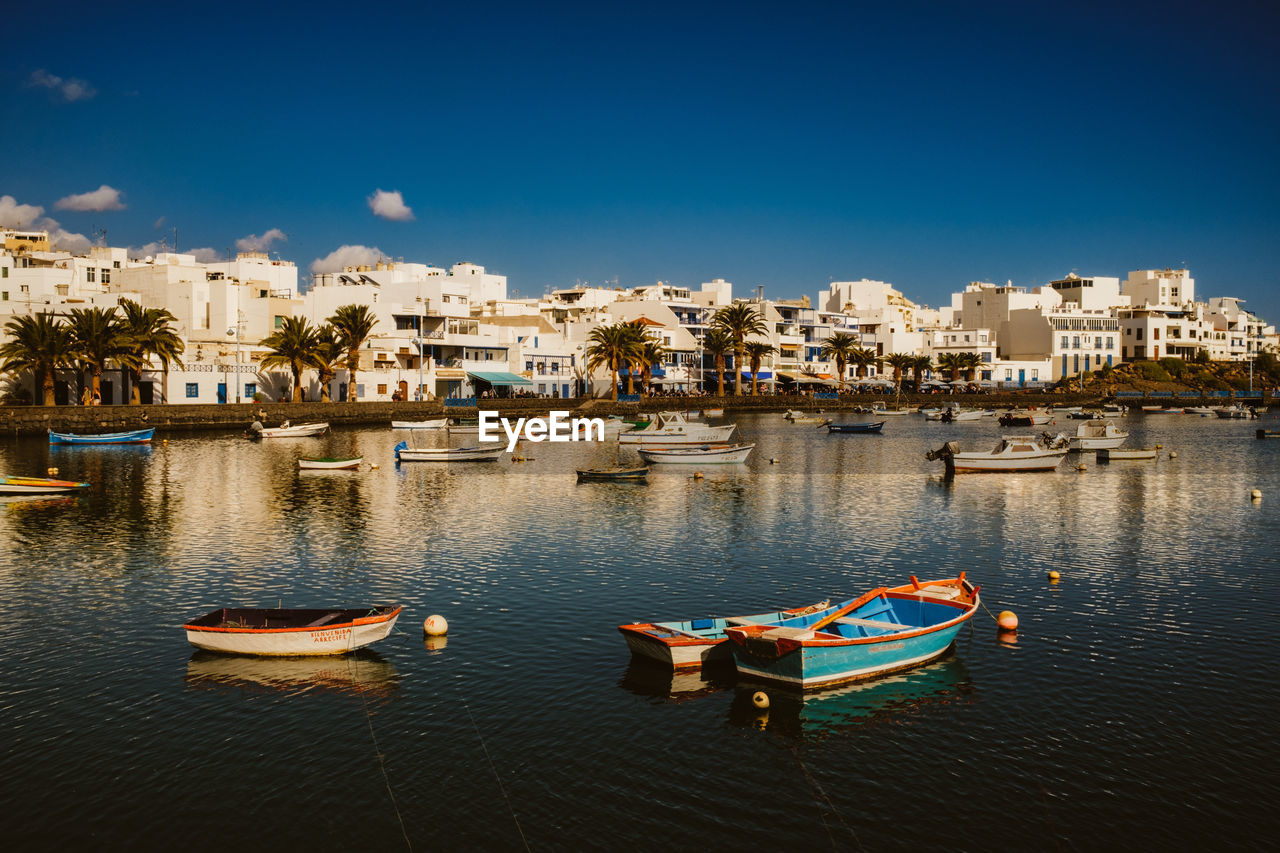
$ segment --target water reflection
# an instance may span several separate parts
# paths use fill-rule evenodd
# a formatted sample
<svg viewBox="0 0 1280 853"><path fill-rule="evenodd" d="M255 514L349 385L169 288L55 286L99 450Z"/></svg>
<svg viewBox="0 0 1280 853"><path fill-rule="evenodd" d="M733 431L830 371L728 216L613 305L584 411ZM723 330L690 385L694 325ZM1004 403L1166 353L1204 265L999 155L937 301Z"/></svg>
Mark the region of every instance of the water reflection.
<svg viewBox="0 0 1280 853"><path fill-rule="evenodd" d="M947 658L920 668L874 680L818 693L800 693L771 687L766 689L746 681L739 684L729 712L729 721L733 726L764 728L790 735L823 736L857 727L899 723L927 708L975 701L975 689L965 664L953 652ZM763 689L768 694L770 705L766 710L757 709L752 701L755 693Z"/></svg>
<svg viewBox="0 0 1280 853"><path fill-rule="evenodd" d="M370 650L361 650L348 655L319 657L257 657L220 654L198 650L189 659L184 679L188 688L220 690L227 689L245 689L273 692L303 693L311 690L382 697L389 695L399 688L399 677L393 664L378 653Z"/></svg>
<svg viewBox="0 0 1280 853"><path fill-rule="evenodd" d="M736 674L732 662L728 661L694 670L678 671L644 658L632 658L618 684L624 689L636 695L676 701L683 701L732 688L736 681Z"/></svg>

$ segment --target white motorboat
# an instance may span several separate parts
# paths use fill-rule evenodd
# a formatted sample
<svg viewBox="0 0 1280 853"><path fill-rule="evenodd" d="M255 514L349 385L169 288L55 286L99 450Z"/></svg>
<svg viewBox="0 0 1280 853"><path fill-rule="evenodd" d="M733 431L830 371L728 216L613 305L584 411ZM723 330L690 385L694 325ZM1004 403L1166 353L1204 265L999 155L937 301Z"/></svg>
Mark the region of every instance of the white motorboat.
<svg viewBox="0 0 1280 853"><path fill-rule="evenodd" d="M707 464L730 463L741 463L747 459L755 444L742 444L740 445L705 445L701 447L657 450L641 448L637 452L646 462L659 463Z"/></svg>
<svg viewBox="0 0 1280 853"><path fill-rule="evenodd" d="M288 438L320 436L328 430L330 425L326 422L311 423L292 425L288 420L275 428L264 428L260 422L255 421L251 426L248 434L252 438Z"/></svg>
<svg viewBox="0 0 1280 853"><path fill-rule="evenodd" d="M736 429L736 424L713 426L691 423L681 412L659 412L644 429L624 431L618 435L619 444L656 445L672 446L706 444L724 444Z"/></svg>
<svg viewBox="0 0 1280 853"><path fill-rule="evenodd" d="M827 423L829 419L816 414L808 414L799 410L788 410L783 415L784 419L793 424L822 424Z"/></svg>
<svg viewBox="0 0 1280 853"><path fill-rule="evenodd" d="M1223 419L1245 419L1250 417L1254 414L1251 410L1239 404L1217 408L1215 413L1218 418Z"/></svg>
<svg viewBox="0 0 1280 853"><path fill-rule="evenodd" d="M937 450L925 454L928 460L943 459L948 475L967 472L1012 472L1054 470L1069 451L1066 437L1060 435L1049 440L1031 436L1004 436L993 450L982 452L960 452L955 442L949 442Z"/></svg>
<svg viewBox="0 0 1280 853"><path fill-rule="evenodd" d="M392 429L425 430L437 430L445 428L448 423L448 418L440 418L418 421L398 421L392 420L391 425Z"/></svg>
<svg viewBox="0 0 1280 853"><path fill-rule="evenodd" d="M501 446L491 448L477 447L439 448L410 448L406 442L401 442L395 446L395 457L397 461L462 462L496 461L504 451Z"/></svg>
<svg viewBox="0 0 1280 853"><path fill-rule="evenodd" d="M1122 405L1114 403L1109 403L1102 406L1100 412L1101 416L1110 418L1115 417L1122 417L1127 414L1128 408Z"/></svg>
<svg viewBox="0 0 1280 853"><path fill-rule="evenodd" d="M329 457L300 457L298 460L299 470L343 470L358 469L363 460L362 456L337 458Z"/></svg>
<svg viewBox="0 0 1280 853"><path fill-rule="evenodd" d="M1205 406L1194 406L1184 408L1184 413L1205 416L1212 416L1216 414L1218 410L1218 407Z"/></svg>
<svg viewBox="0 0 1280 853"><path fill-rule="evenodd" d="M1120 447L1128 437L1128 433L1120 430L1113 424L1104 420L1081 423L1077 428L1076 435L1069 437L1069 448L1074 451L1093 451L1116 448Z"/></svg>

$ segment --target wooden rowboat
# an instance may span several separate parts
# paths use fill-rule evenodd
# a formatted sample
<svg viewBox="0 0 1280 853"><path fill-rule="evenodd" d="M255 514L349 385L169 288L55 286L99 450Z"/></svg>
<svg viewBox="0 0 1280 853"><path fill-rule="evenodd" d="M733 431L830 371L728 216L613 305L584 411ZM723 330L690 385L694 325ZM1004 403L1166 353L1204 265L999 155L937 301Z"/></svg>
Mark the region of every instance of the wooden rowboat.
<svg viewBox="0 0 1280 853"><path fill-rule="evenodd" d="M576 471L578 481L642 481L646 479L650 469L646 466L634 466L630 467L623 467L588 469L580 469Z"/></svg>
<svg viewBox="0 0 1280 853"><path fill-rule="evenodd" d="M706 464L717 464L740 463L747 459L755 444L742 444L738 445L703 445L698 447L667 449L654 449L642 448L637 451L646 462L655 463Z"/></svg>
<svg viewBox="0 0 1280 853"><path fill-rule="evenodd" d="M634 623L619 626L619 630L634 655L654 660L676 669L697 668L706 663L729 658L725 630L732 625L757 624L785 624L812 614L820 615L834 609L828 607L829 601L825 600L807 606L737 617L711 617L663 622Z"/></svg>
<svg viewBox="0 0 1280 853"><path fill-rule="evenodd" d="M0 494L13 495L32 495L65 493L87 488L90 484L86 482L77 482L54 479L4 476L0 476Z"/></svg>
<svg viewBox="0 0 1280 853"><path fill-rule="evenodd" d="M213 652L252 655L330 655L345 654L383 639L389 634L402 610L401 606L376 606L372 607L321 609L222 608L204 615L184 625L188 640L193 646Z"/></svg>
<svg viewBox="0 0 1280 853"><path fill-rule="evenodd" d="M391 421L391 429L428 430L434 430L446 428L448 422L447 418L434 419L418 421Z"/></svg>
<svg viewBox="0 0 1280 853"><path fill-rule="evenodd" d="M846 423L842 424L828 423L827 427L829 434L833 433L848 434L880 434L886 422L881 420L879 422L857 423Z"/></svg>
<svg viewBox="0 0 1280 853"><path fill-rule="evenodd" d="M153 439L154 428L143 429L121 432L93 434L60 433L49 430L49 444L54 445L90 445L148 443Z"/></svg>
<svg viewBox="0 0 1280 853"><path fill-rule="evenodd" d="M969 583L962 572L959 577L922 583L913 576L909 584L892 588L877 588L825 614L806 617L781 625L730 626L725 630L738 674L802 689L814 689L842 684L916 666L945 654L962 625L974 615L980 604L978 587Z"/></svg>
<svg viewBox="0 0 1280 853"><path fill-rule="evenodd" d="M501 446L491 448L473 447L445 448L410 448L406 442L399 442L395 448L395 457L398 462L421 461L450 462L496 461L504 451Z"/></svg>
<svg viewBox="0 0 1280 853"><path fill-rule="evenodd" d="M316 458L308 457L300 457L298 461L299 469L306 470L333 470L358 469L363 460L363 456L336 458L320 457Z"/></svg>

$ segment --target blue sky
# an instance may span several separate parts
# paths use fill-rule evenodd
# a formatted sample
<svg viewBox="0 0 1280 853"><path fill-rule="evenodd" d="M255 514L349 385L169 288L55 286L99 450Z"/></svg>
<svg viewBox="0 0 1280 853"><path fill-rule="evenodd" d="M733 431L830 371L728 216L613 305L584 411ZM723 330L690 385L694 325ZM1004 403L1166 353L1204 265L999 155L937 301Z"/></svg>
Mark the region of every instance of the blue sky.
<svg viewBox="0 0 1280 853"><path fill-rule="evenodd" d="M260 245L273 228L284 234L266 245L306 270L344 245L443 266L467 259L509 276L510 288L526 296L576 283L731 280L741 296L760 284L771 297L815 296L831 279L884 278L918 301L937 305L972 279L1037 285L1070 272L1123 276L1131 269L1188 264L1201 296L1237 294L1274 323L1280 319L1280 138L1277 7L1273 3L1177 4L908 3L760 3L300 5L61 4L49 29L37 24L7 43L0 65L6 130L0 136L0 195L42 210L71 235L106 229L109 244L139 247L176 235L182 250ZM397 192L412 219L392 203L371 209L376 191Z"/></svg>

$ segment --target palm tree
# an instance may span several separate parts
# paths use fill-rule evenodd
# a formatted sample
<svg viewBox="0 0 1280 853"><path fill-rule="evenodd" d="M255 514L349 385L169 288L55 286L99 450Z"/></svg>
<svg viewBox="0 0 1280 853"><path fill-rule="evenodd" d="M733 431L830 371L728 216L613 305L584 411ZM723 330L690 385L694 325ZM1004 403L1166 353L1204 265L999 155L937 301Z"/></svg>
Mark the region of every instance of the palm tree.
<svg viewBox="0 0 1280 853"><path fill-rule="evenodd" d="M726 365L726 355L734 351L734 341L727 332L720 328L712 327L705 333L702 345L703 351L712 357L718 377L718 396L723 397L725 393L724 384L724 372Z"/></svg>
<svg viewBox="0 0 1280 853"><path fill-rule="evenodd" d="M339 307L327 321L335 328L338 338L347 354L345 365L348 371L348 401L357 402L357 388L356 373L359 367L359 351L371 334L373 328L378 321L367 305L351 304Z"/></svg>
<svg viewBox="0 0 1280 853"><path fill-rule="evenodd" d="M101 378L108 360L126 356L129 350L124 328L115 308L71 308L69 327L77 359L90 373L89 391L101 399Z"/></svg>
<svg viewBox="0 0 1280 853"><path fill-rule="evenodd" d="M952 382L958 381L960 370L965 368L965 364L961 358L962 353L945 352L938 356L937 363L938 369L944 371L948 371Z"/></svg>
<svg viewBox="0 0 1280 853"><path fill-rule="evenodd" d="M183 364L180 356L185 350L185 344L171 327L178 319L164 308L145 308L135 301L121 300L120 307L123 311L121 327L125 345L122 352L116 356L116 361L128 372L130 379L130 405L140 405L141 370L148 366L153 356L161 361L166 388L171 364L181 368Z"/></svg>
<svg viewBox="0 0 1280 853"><path fill-rule="evenodd" d="M777 349L767 342L753 341L745 344L745 354L749 360L752 377L752 396L758 395L758 375L764 358L771 356Z"/></svg>
<svg viewBox="0 0 1280 853"><path fill-rule="evenodd" d="M933 369L933 364L931 358L926 355L919 355L914 358L910 367L913 372L914 379L918 391L923 378L923 373Z"/></svg>
<svg viewBox="0 0 1280 853"><path fill-rule="evenodd" d="M322 402L331 402L330 386L336 375L337 370L343 363L346 352L336 330L330 323L324 323L317 331L314 354Z"/></svg>
<svg viewBox="0 0 1280 853"><path fill-rule="evenodd" d="M961 361L961 369L966 371L968 375L968 381L974 381L977 377L976 371L984 364L981 355L975 352L963 352L959 354Z"/></svg>
<svg viewBox="0 0 1280 853"><path fill-rule="evenodd" d="M835 360L841 389L844 387L845 373L846 366L857 352L870 352L861 348L859 338L851 333L843 332L836 332L822 342L819 356L825 360Z"/></svg>
<svg viewBox="0 0 1280 853"><path fill-rule="evenodd" d="M272 351L261 359L264 367L280 366L289 368L293 377L293 391L291 397L292 402L300 402L302 397L301 374L308 368L319 367L316 352L318 341L318 330L304 317L285 317L280 328L262 341L262 345Z"/></svg>
<svg viewBox="0 0 1280 853"><path fill-rule="evenodd" d="M600 326L592 330L588 337L588 345L585 351L587 371L591 372L601 367L609 369L612 377L612 398L615 402L618 397L618 373L636 360L639 346L634 331L634 326L626 323L617 323L607 326Z"/></svg>
<svg viewBox="0 0 1280 853"><path fill-rule="evenodd" d="M668 352L660 340L656 338L646 336L641 340L639 363L642 380L642 391L647 397L653 367L662 364Z"/></svg>
<svg viewBox="0 0 1280 853"><path fill-rule="evenodd" d="M849 362L858 368L857 373L859 377L863 377L867 376L871 367L879 365L881 358L875 351L869 348L857 347L849 356Z"/></svg>
<svg viewBox="0 0 1280 853"><path fill-rule="evenodd" d="M902 353L892 353L884 357L884 361L894 369L893 379L896 387L901 381L903 371L909 369L915 364L916 356L912 354Z"/></svg>
<svg viewBox="0 0 1280 853"><path fill-rule="evenodd" d="M744 360L745 338L751 335L763 335L767 333L767 327L760 311L750 303L741 302L720 308L711 319L711 327L723 329L734 342L735 395L740 396L742 392L742 367Z"/></svg>
<svg viewBox="0 0 1280 853"><path fill-rule="evenodd" d="M5 324L5 330L12 339L0 346L0 358L5 359L0 369L13 373L30 370L35 377L35 386L42 394L42 405L51 406L55 404L55 373L58 369L73 366L75 352L70 330L50 312L32 315L16 316Z"/></svg>

